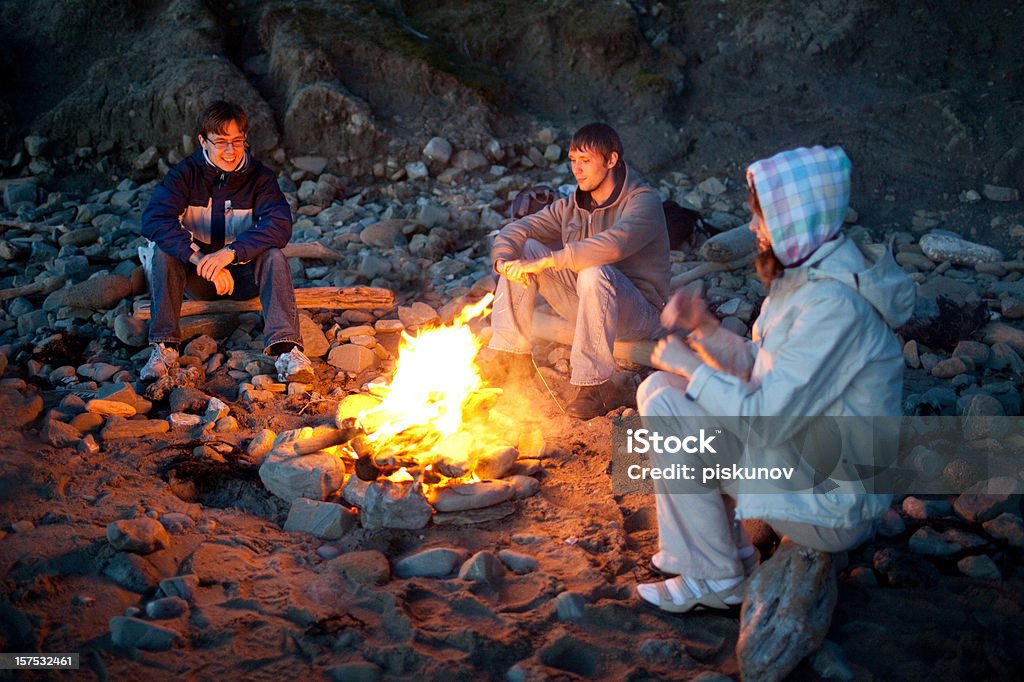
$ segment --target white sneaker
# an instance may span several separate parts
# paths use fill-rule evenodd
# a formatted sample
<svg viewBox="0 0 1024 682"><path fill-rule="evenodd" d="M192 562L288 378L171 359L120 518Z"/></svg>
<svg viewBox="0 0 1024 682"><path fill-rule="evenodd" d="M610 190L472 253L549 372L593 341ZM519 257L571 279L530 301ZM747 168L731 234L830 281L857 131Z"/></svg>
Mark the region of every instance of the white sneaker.
<svg viewBox="0 0 1024 682"><path fill-rule="evenodd" d="M278 380L282 382L292 382L311 383L315 377L311 361L297 347L289 351L281 354L275 362L275 367L278 372Z"/></svg>
<svg viewBox="0 0 1024 682"><path fill-rule="evenodd" d="M167 375L171 367L177 362L179 355L178 351L172 348L167 347L162 343L158 343L153 346L152 354L149 359L140 372L140 380L147 380L157 379Z"/></svg>

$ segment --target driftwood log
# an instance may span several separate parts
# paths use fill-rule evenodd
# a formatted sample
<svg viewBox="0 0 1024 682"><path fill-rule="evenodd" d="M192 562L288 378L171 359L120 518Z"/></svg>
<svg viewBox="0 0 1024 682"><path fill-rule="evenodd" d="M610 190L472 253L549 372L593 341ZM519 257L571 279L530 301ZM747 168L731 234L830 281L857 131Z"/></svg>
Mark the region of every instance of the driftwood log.
<svg viewBox="0 0 1024 682"><path fill-rule="evenodd" d="M333 250L319 242L303 242L299 243L290 243L283 248L282 251L286 258L295 258L315 260L320 260L339 261L344 260L345 256L338 252Z"/></svg>
<svg viewBox="0 0 1024 682"><path fill-rule="evenodd" d="M350 287L344 288L326 287L296 288L295 293L297 307L307 309L365 309L390 308L395 305L394 293L386 289L369 287ZM236 301L223 299L210 301L186 301L182 303L181 317L194 315L213 313L232 313L261 310L258 297L246 300ZM140 319L149 319L152 315L149 301L140 301L135 304L134 315Z"/></svg>
<svg viewBox="0 0 1024 682"><path fill-rule="evenodd" d="M754 257L753 253L749 254L727 262L705 262L687 271L681 273L673 277L670 281L670 290L674 291L696 280L704 277L715 272L737 269L748 266L753 262Z"/></svg>
<svg viewBox="0 0 1024 682"><path fill-rule="evenodd" d="M823 644L830 625L838 594L831 554L810 549L785 539L771 559L760 566L751 578L741 612L739 637L736 649L742 681L773 682L784 679L803 659L817 651Z"/></svg>
<svg viewBox="0 0 1024 682"><path fill-rule="evenodd" d="M727 263L753 254L756 249L756 237L750 230L746 223L713 236L704 243L700 250L701 256L706 260L712 262Z"/></svg>
<svg viewBox="0 0 1024 682"><path fill-rule="evenodd" d="M0 290L0 301L11 299L21 296L29 296L43 294L48 294L60 288L68 279L63 276L51 276L29 284L11 288Z"/></svg>

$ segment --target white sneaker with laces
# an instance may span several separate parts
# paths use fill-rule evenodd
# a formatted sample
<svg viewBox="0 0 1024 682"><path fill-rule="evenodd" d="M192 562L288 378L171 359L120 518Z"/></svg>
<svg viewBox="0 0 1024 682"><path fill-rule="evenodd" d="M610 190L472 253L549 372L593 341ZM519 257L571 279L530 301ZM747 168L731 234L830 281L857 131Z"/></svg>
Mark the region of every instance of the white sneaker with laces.
<svg viewBox="0 0 1024 682"><path fill-rule="evenodd" d="M293 382L308 383L313 381L314 373L311 361L296 347L289 351L281 354L275 362L275 367L278 373L278 380L282 382Z"/></svg>
<svg viewBox="0 0 1024 682"><path fill-rule="evenodd" d="M153 346L152 354L149 359L140 372L140 380L147 380L157 379L167 375L171 367L177 362L179 355L178 351L172 348L167 347L162 343L158 343Z"/></svg>

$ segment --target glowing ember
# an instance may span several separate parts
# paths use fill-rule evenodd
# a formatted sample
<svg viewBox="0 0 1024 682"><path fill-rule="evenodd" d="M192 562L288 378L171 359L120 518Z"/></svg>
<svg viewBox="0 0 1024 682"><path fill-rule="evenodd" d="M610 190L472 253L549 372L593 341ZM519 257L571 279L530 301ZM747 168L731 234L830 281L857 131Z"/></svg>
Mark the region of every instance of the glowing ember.
<svg viewBox="0 0 1024 682"><path fill-rule="evenodd" d="M379 387L384 396L380 405L359 415L359 423L367 431L367 440L381 450L394 452L414 450L423 455L426 464L433 458L426 455L436 448L450 461L468 460L475 440L460 431L463 421L463 408L469 398L484 386L474 361L482 342L469 328L468 322L485 313L494 296L489 294L478 302L463 309L452 325L422 331L417 337L404 333L397 370L389 387Z"/></svg>

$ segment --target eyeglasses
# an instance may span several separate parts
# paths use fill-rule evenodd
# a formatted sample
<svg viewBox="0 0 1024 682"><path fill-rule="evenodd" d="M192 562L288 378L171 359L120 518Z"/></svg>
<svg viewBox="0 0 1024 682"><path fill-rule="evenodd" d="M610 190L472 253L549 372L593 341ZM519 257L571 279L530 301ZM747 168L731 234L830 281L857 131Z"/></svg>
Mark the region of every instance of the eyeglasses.
<svg viewBox="0 0 1024 682"><path fill-rule="evenodd" d="M229 146L236 149L243 148L246 144L246 138L244 137L236 138L228 140L215 140L205 136L203 137L218 150L222 151L226 150Z"/></svg>

